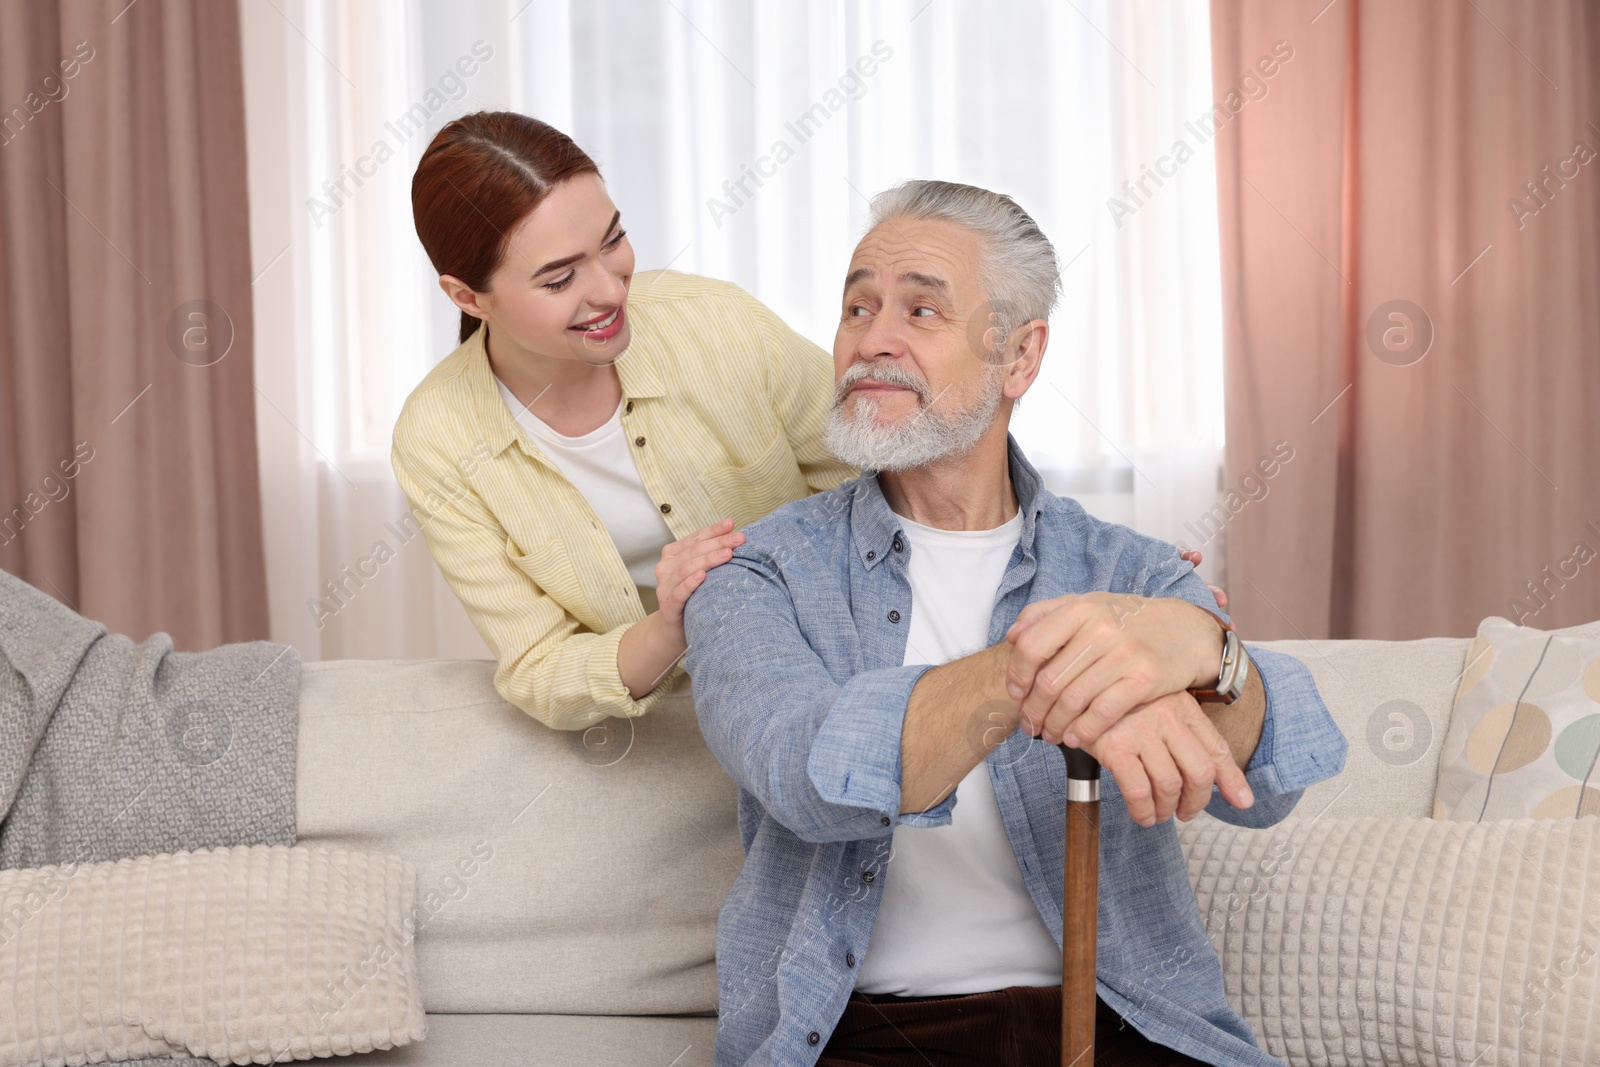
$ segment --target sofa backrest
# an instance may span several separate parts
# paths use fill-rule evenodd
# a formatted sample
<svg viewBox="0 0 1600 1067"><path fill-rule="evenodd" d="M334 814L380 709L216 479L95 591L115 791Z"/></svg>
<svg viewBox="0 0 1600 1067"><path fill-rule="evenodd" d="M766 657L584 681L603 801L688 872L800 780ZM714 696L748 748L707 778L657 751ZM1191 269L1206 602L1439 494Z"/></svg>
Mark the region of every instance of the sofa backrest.
<svg viewBox="0 0 1600 1067"><path fill-rule="evenodd" d="M416 948L425 1008L431 1012L647 1015L710 1012L716 1008L714 937L717 912L743 861L735 820L737 791L700 739L685 678L651 713L636 720L609 720L586 731L551 731L501 699L492 686L493 664L487 661L332 661L303 666L297 793L300 843L391 852L418 866Z"/></svg>
<svg viewBox="0 0 1600 1067"><path fill-rule="evenodd" d="M1308 667L1329 710L1350 745L1343 773L1309 788L1296 809L1295 815L1431 817L1439 750L1449 724L1454 691L1461 674L1469 640L1461 638L1434 638L1402 642L1372 641L1279 641L1258 643L1260 647L1293 655Z"/></svg>
<svg viewBox="0 0 1600 1067"><path fill-rule="evenodd" d="M736 787L708 752L698 733L687 683L639 720L609 720L585 732L550 731L501 699L492 687L493 664L486 661L333 661L303 666L297 791L300 843L390 852L414 862L419 872L416 946L428 1011L584 1014L678 1014L715 1010L714 936L717 912L743 861L736 823ZM1345 772L1308 790L1296 813L1303 816L1430 816L1439 752L1469 640L1432 639L1412 642L1296 641L1263 643L1306 662L1350 745Z"/></svg>
<svg viewBox="0 0 1600 1067"><path fill-rule="evenodd" d="M1343 773L1308 789L1294 814L1307 818L1322 813L1330 817L1433 817L1439 755L1450 721L1456 690L1466 666L1471 638L1433 638L1409 641L1338 640L1249 642L1297 657L1310 669L1326 705L1350 744ZM1552 632L1600 640L1600 620Z"/></svg>

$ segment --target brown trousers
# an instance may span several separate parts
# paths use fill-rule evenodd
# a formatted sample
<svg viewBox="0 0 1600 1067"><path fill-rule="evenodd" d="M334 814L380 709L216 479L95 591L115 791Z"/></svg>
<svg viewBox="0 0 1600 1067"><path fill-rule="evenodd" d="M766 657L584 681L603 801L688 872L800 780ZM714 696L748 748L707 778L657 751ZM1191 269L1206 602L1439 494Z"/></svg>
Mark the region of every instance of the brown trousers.
<svg viewBox="0 0 1600 1067"><path fill-rule="evenodd" d="M854 992L821 1055L818 1067L1050 1067L1060 1067L1061 987L1019 987L950 997L902 997ZM1095 1067L1205 1067L1203 1062L1148 1040L1097 997Z"/></svg>

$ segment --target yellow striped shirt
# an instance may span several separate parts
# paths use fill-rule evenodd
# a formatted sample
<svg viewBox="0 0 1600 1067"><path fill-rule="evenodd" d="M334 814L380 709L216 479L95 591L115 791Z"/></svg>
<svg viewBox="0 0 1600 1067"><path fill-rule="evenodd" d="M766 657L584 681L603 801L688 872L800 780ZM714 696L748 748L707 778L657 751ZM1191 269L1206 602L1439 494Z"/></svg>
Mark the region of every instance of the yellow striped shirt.
<svg viewBox="0 0 1600 1067"><path fill-rule="evenodd" d="M640 716L684 681L681 664L639 701L632 698L620 677L616 654L623 633L656 607L654 589L636 586L594 509L514 419L495 382L480 329L429 373L408 398L396 423L391 458L397 480L409 499L436 562L497 659L495 686L505 698L550 727L579 730L604 716ZM633 453L643 483L676 539L730 515L741 528L781 505L856 476L857 470L833 457L821 439L834 388L831 357L734 284L663 270L634 276L627 305L632 341L615 364L624 398L622 422Z"/></svg>

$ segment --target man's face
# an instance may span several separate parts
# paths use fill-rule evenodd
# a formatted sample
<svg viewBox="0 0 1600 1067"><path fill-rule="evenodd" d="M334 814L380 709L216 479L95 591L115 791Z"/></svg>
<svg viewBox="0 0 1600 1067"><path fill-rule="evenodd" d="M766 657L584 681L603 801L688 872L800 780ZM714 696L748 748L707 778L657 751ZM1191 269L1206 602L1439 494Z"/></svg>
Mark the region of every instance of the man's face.
<svg viewBox="0 0 1600 1067"><path fill-rule="evenodd" d="M985 356L982 340L989 305L977 273L984 242L973 230L947 220L900 218L889 219L864 235L851 260L834 347L836 395L827 430L829 444L841 458L859 467L886 470L906 469L970 449L993 422L998 408L1003 371Z"/></svg>

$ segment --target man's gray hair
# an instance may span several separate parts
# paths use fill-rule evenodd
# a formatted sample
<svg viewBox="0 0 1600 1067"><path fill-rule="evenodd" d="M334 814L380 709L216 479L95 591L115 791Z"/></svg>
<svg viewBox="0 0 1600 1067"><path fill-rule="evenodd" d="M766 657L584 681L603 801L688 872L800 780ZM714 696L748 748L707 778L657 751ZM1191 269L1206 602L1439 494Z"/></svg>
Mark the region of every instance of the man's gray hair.
<svg viewBox="0 0 1600 1067"><path fill-rule="evenodd" d="M1048 319L1061 291L1060 271L1055 250L1032 217L1010 196L973 186L934 180L908 180L873 196L870 207L869 229L898 217L943 219L963 225L977 232L986 244L979 266L979 280L997 317L992 322L1006 333L1033 319Z"/></svg>

